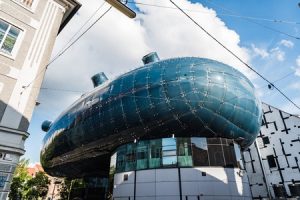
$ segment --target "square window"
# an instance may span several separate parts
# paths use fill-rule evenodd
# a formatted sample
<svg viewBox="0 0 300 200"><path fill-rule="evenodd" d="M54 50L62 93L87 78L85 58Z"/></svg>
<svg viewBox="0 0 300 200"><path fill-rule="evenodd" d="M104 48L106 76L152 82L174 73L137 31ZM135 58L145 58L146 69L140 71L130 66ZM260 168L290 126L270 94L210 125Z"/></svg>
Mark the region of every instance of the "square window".
<svg viewBox="0 0 300 200"><path fill-rule="evenodd" d="M16 43L18 37L21 31L20 29L0 19L0 51L4 52L5 53L11 54Z"/></svg>
<svg viewBox="0 0 300 200"><path fill-rule="evenodd" d="M123 179L123 181L128 181L128 174L124 174Z"/></svg>
<svg viewBox="0 0 300 200"><path fill-rule="evenodd" d="M264 145L269 144L270 144L270 141L268 136L264 136L266 137L262 137L262 138Z"/></svg>
<svg viewBox="0 0 300 200"><path fill-rule="evenodd" d="M275 159L273 155L268 155L267 158L268 163L270 168L272 168L277 167Z"/></svg>

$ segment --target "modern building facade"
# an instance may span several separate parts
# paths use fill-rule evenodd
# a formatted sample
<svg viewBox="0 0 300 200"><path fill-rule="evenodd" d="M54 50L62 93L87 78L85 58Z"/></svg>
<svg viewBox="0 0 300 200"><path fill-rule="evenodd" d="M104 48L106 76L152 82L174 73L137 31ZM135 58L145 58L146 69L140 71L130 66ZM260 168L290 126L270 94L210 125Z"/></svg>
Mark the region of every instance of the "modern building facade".
<svg viewBox="0 0 300 200"><path fill-rule="evenodd" d="M254 199L259 199L264 198L271 199L275 199L279 198L284 199L296 199L300 197L300 120L299 116L292 115L269 105L263 103L263 113L262 126L256 142L247 149L243 154L247 173L249 177L250 188Z"/></svg>
<svg viewBox="0 0 300 200"><path fill-rule="evenodd" d="M93 77L95 89L81 97L53 122L45 121L42 126L43 130L47 132L44 141L44 145L41 154L41 162L46 172L54 176L91 179L96 176L101 183L109 182L109 186L103 186L103 198L144 200L157 199L172 200L213 199L252 199L248 180L242 161L241 150L246 149L254 142L260 129L262 113L261 104L255 93L254 86L245 76L233 68L220 62L201 58L190 57L159 60L157 53L151 53L142 58L145 65L118 77L114 80L107 81L103 73ZM89 196L85 199L94 199Z"/></svg>
<svg viewBox="0 0 300 200"><path fill-rule="evenodd" d="M72 17L81 5L76 0L1 0L0 3L0 139L0 153L1 157L0 164L0 199L5 199L9 190L9 183L20 156L24 154L24 143L29 134L27 131L36 100L46 68L45 68L49 60L55 40L57 35Z"/></svg>

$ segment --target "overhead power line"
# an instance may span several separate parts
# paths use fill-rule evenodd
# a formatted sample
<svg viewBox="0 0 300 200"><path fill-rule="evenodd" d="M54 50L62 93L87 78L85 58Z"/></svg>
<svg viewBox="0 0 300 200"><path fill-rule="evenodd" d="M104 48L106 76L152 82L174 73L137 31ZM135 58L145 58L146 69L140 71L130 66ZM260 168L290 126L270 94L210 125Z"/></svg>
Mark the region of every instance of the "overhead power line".
<svg viewBox="0 0 300 200"><path fill-rule="evenodd" d="M85 34L101 19L111 10L112 6L110 6L107 10L92 23L86 30L77 37L74 41L70 43L67 47L60 51L60 53L56 56L43 68L41 70L30 83L25 86L23 86L23 92L22 90L21 94L37 79L43 72L47 70L50 65L54 62L61 56L72 46Z"/></svg>
<svg viewBox="0 0 300 200"><path fill-rule="evenodd" d="M300 40L300 37L293 35L292 35L281 30L276 29L266 25L256 22L257 20L264 21L272 22L277 23L284 23L289 24L300 25L300 22L290 21L275 19L262 18L249 16L244 16L236 14L233 14L231 11L231 14L222 13L218 13L219 16L226 16L238 18L242 19L249 22L257 25L274 32L282 34L294 39L299 40ZM167 6L160 5L154 4L152 4L137 2L130 1L126 3L128 3L140 5L144 6L148 6L161 8L168 9L176 9L178 8ZM191 12L195 12L207 14L212 14L209 12L204 12L199 10L189 9L181 9L183 10ZM228 11L227 11L225 12L230 12Z"/></svg>
<svg viewBox="0 0 300 200"><path fill-rule="evenodd" d="M227 47L217 39L204 28L198 23L189 15L183 10L175 3L171 0L170 1L171 3L178 8L179 12L180 11L187 17L199 28L203 31L210 37L215 41L227 51L242 63L248 68L264 80L273 87L283 96L291 103L300 110L300 107L294 102L277 87L271 82L266 78L258 72L244 61L236 54Z"/></svg>
<svg viewBox="0 0 300 200"><path fill-rule="evenodd" d="M84 23L76 32L69 40L59 52L54 56L52 60L57 58L55 57L59 57L58 56L71 42L82 30L91 20L104 5L105 4L105 0L93 13Z"/></svg>
<svg viewBox="0 0 300 200"><path fill-rule="evenodd" d="M272 27L259 23L255 21L251 20L251 18L247 17L242 17L240 18L251 23L255 24L264 28L272 31L275 32L282 34L294 39L299 40L300 40L300 37L298 36L293 35L285 32L281 30L276 29ZM209 0L211 1L205 0L206 2L215 6L221 9L234 15L236 14L238 14L233 11L229 9L215 3L214 4L212 0ZM284 22L280 20L274 20L275 23L275 21L277 22L281 22L279 21ZM293 22L296 24L300 24L300 22Z"/></svg>

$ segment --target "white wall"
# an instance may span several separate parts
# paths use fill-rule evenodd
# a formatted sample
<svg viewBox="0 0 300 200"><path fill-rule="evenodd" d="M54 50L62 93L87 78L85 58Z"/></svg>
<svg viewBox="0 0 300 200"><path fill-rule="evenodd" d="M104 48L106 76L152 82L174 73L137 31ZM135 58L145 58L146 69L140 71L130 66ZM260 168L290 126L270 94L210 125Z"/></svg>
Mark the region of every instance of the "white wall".
<svg viewBox="0 0 300 200"><path fill-rule="evenodd" d="M229 199L251 199L251 195L248 180L245 174L242 176L238 175L239 169L216 167L203 167L199 168L180 168L181 178L182 200L197 200L198 198L202 200L208 199L215 200L220 199L224 200ZM136 171L136 200L180 200L180 190L178 170L176 167L171 169L156 169ZM134 192L134 187L135 171L130 172L118 173L114 175L114 189L113 194L115 200L128 200L129 198L133 200ZM128 173L128 180L124 182L124 175ZM205 172L207 176L203 176Z"/></svg>
<svg viewBox="0 0 300 200"><path fill-rule="evenodd" d="M264 197L268 197L267 187L263 178L263 169L265 173L268 188L273 198L275 197L272 186L274 184L280 184L284 185L288 196L291 195L288 185L291 184L300 184L300 140L300 118L296 116L293 116L280 110L266 104L263 104L263 118L264 124L262 125L260 133L256 141L258 148L254 145L250 146L249 150L244 152L244 157L246 165L247 174L249 175L249 180L254 199L255 198ZM272 155L277 158L278 162L275 167L270 167L266 158L268 155ZM265 144L261 138L268 137L270 144ZM298 162L295 162L297 158ZM280 173L282 174L282 179L280 174ZM258 155L261 154L261 157ZM261 160L262 166L260 163Z"/></svg>

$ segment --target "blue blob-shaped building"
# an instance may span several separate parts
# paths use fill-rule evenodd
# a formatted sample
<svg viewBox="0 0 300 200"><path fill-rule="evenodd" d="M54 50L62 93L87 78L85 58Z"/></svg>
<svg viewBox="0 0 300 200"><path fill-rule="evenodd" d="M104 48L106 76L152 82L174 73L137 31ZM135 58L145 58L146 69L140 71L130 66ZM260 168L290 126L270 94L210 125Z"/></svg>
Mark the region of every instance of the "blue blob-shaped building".
<svg viewBox="0 0 300 200"><path fill-rule="evenodd" d="M93 80L101 80L102 85L95 84L96 88L91 92L82 96L68 109L59 116L57 120L52 123L48 122L43 125L43 129L48 131L44 139L44 144L41 154L41 162L47 173L56 176L81 177L96 176L105 177L112 167L111 160L115 160L114 173L120 173L142 169L154 169L168 167L196 167L198 156L203 160L208 160L206 165L204 161L200 166L217 166L239 168L236 146L246 148L253 143L259 131L260 127L262 112L260 101L255 94L255 89L253 85L242 73L227 65L213 60L193 57L175 58L160 61L156 53L152 53L145 56L143 60L145 65L122 75L111 81L107 81L105 75L101 74L105 79L93 77ZM222 147L218 154L209 152L216 148L210 145L218 145ZM224 160L218 163L219 158ZM194 156L188 154L194 152ZM207 151L207 155L202 152Z"/></svg>

